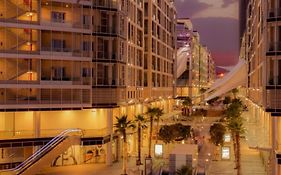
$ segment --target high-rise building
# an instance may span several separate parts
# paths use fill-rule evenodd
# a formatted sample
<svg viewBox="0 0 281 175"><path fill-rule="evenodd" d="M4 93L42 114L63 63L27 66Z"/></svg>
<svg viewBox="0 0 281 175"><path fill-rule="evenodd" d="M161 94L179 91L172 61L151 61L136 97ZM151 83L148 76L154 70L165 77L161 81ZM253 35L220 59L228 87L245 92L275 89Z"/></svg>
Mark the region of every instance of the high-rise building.
<svg viewBox="0 0 281 175"><path fill-rule="evenodd" d="M281 126L281 105L280 101L281 93L280 88L281 83L280 79L281 73L280 48L281 30L279 14L281 1L250 0L246 9L241 9L247 14L245 32L242 42L242 54L248 62L248 85L247 92L250 115L249 122L255 124L255 128L249 131L249 135L253 135L249 139L250 145L255 147L260 150L262 156L266 163L268 174L277 175L281 174L280 159L279 160L281 148L280 142L281 138L280 132Z"/></svg>
<svg viewBox="0 0 281 175"><path fill-rule="evenodd" d="M246 29L247 15L247 7L249 3L249 0L239 0L239 22L240 20L239 25L239 30L240 38L241 40Z"/></svg>
<svg viewBox="0 0 281 175"><path fill-rule="evenodd" d="M177 79L176 83L177 95L180 98L188 96L192 98L194 103L199 103L201 98L197 98L201 95L200 89L206 89L211 86L215 79L215 67L214 62L208 49L208 48L200 43L200 36L198 32L193 30L193 26L190 19L186 18L178 19L177 26Z"/></svg>
<svg viewBox="0 0 281 175"><path fill-rule="evenodd" d="M0 141L0 146L2 150L0 158L0 168L13 166L22 161L32 154L35 145L40 146L46 143L49 139L67 128L80 128L84 130L83 147L74 147L77 163L105 163L110 164L120 157L120 142L118 137L113 137L113 124L116 116L127 115L132 120L136 114L143 114L149 105L163 108L165 113L172 111L174 88L175 39L176 12L173 1L169 0L154 1L146 0L108 0L104 1L88 0L67 1L59 0L0 0L0 7ZM136 151L135 135L129 135L128 139L130 143L129 150L130 154ZM98 157L86 160L90 151ZM22 144L19 146L11 146L15 139ZM31 144L25 145L27 139ZM71 164L65 160L64 165ZM41 138L40 143L37 138Z"/></svg>

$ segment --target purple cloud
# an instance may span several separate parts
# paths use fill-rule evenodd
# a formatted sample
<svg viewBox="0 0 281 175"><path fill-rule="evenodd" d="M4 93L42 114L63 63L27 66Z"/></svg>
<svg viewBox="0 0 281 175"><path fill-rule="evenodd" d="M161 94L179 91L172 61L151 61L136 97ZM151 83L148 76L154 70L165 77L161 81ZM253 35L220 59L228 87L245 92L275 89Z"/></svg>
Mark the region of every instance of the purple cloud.
<svg viewBox="0 0 281 175"><path fill-rule="evenodd" d="M206 3L200 2L197 0L176 0L176 6L178 13L178 17L191 17L196 13L204 10L210 7L212 7L212 5Z"/></svg>
<svg viewBox="0 0 281 175"><path fill-rule="evenodd" d="M233 3L237 2L237 0L223 0L223 3L222 8L226 8Z"/></svg>

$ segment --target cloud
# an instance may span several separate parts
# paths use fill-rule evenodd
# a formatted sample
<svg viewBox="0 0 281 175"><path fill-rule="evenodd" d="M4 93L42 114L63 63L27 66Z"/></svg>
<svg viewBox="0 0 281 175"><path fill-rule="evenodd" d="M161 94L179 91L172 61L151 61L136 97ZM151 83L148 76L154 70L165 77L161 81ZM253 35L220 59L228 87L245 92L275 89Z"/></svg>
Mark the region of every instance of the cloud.
<svg viewBox="0 0 281 175"><path fill-rule="evenodd" d="M176 0L176 7L178 12L178 16L181 17L191 17L195 15L195 14L199 12L207 9L211 7L212 7L212 5L204 2L200 2L197 0Z"/></svg>
<svg viewBox="0 0 281 175"><path fill-rule="evenodd" d="M193 18L197 18L214 17L225 17L238 19L238 9L239 5L237 0L214 0L210 2L212 2L212 6L204 10L197 13L193 16ZM204 1L202 0L201 0L202 3ZM204 0L205 1L207 0Z"/></svg>
<svg viewBox="0 0 281 175"><path fill-rule="evenodd" d="M230 5L239 1L235 0L223 0L223 3L221 7L224 8L226 8Z"/></svg>

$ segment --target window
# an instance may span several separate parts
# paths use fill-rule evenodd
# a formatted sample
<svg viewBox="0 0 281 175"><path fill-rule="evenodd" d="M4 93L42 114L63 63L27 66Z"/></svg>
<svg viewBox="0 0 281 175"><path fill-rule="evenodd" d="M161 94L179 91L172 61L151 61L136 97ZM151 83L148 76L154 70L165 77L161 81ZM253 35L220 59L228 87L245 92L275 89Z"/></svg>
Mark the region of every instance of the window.
<svg viewBox="0 0 281 175"><path fill-rule="evenodd" d="M82 77L91 77L91 68L83 68L82 71Z"/></svg>
<svg viewBox="0 0 281 175"><path fill-rule="evenodd" d="M84 24L85 28L88 28L90 23L90 16L86 15L83 15L83 26Z"/></svg>
<svg viewBox="0 0 281 175"><path fill-rule="evenodd" d="M82 47L83 51L90 51L90 42L86 41L83 41L83 49Z"/></svg>
<svg viewBox="0 0 281 175"><path fill-rule="evenodd" d="M61 12L56 12L52 11L51 14L51 21L54 22L64 23L65 21L65 13Z"/></svg>
<svg viewBox="0 0 281 175"><path fill-rule="evenodd" d="M61 80L65 78L65 67L54 67L53 70L53 80Z"/></svg>
<svg viewBox="0 0 281 175"><path fill-rule="evenodd" d="M52 49L55 51L61 51L61 49L66 47L66 43L65 40L63 40L53 39L52 42Z"/></svg>

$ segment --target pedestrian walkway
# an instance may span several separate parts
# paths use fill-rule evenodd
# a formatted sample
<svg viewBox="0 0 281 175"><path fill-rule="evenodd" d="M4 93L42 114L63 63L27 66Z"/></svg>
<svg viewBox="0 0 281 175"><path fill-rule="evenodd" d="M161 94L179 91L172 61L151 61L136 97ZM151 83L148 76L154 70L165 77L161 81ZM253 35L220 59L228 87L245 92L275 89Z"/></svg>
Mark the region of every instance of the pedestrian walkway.
<svg viewBox="0 0 281 175"><path fill-rule="evenodd" d="M53 167L46 169L39 173L36 174L39 175L118 175L122 174L122 161L115 163L111 166L108 166L104 164L88 164L69 166L57 167ZM136 164L135 158L130 158L128 162L128 166L127 173L129 175L139 175L141 171L138 171L138 167L134 164Z"/></svg>
<svg viewBox="0 0 281 175"><path fill-rule="evenodd" d="M243 139L241 139L241 169L242 175L266 175L265 167L264 166L260 157L259 151L254 149L249 149L249 148L245 140Z"/></svg>
<svg viewBox="0 0 281 175"><path fill-rule="evenodd" d="M253 149L249 149L248 145L244 139L241 139L241 175L266 175L265 167L264 166L260 157L258 150ZM208 171L210 175L236 175L235 165L234 160L234 154L231 155L232 159L228 161L226 160L212 161Z"/></svg>

